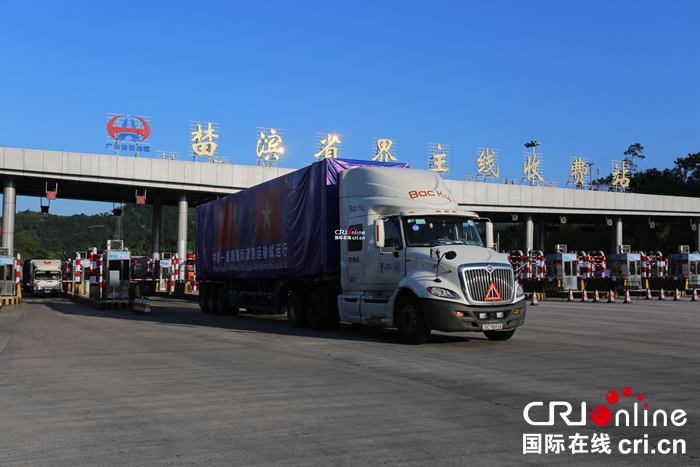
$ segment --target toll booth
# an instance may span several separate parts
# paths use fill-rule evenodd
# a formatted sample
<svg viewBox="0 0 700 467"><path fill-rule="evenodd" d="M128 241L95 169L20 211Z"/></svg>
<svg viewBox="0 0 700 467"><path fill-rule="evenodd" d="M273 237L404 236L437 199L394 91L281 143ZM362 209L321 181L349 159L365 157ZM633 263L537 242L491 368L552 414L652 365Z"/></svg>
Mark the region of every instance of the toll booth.
<svg viewBox="0 0 700 467"><path fill-rule="evenodd" d="M546 262L548 279L551 281L556 281L557 290L579 290L579 261L577 253L557 252L558 253L549 254L545 256Z"/></svg>
<svg viewBox="0 0 700 467"><path fill-rule="evenodd" d="M663 253L660 251L653 251L646 254L647 260L647 265L648 273L650 278L662 278L667 277L668 273L668 259L664 257Z"/></svg>
<svg viewBox="0 0 700 467"><path fill-rule="evenodd" d="M696 252L690 253L677 253L669 255L669 275L676 281L684 282L685 288L693 289L700 288L700 272L699 268L700 258L700 253Z"/></svg>
<svg viewBox="0 0 700 467"><path fill-rule="evenodd" d="M72 291L73 284L72 279L73 273L72 275L73 261L71 258L67 258L61 262L61 276L62 292L70 294Z"/></svg>
<svg viewBox="0 0 700 467"><path fill-rule="evenodd" d="M130 252L124 246L122 240L108 240L106 250L100 252L94 247L90 255L90 281L89 294L90 298L96 301L128 301L130 294Z"/></svg>
<svg viewBox="0 0 700 467"><path fill-rule="evenodd" d="M21 282L21 286L25 295L29 295L31 291L31 259L26 259L22 264L21 276L22 280Z"/></svg>
<svg viewBox="0 0 700 467"><path fill-rule="evenodd" d="M642 280L642 267L641 260L642 254L639 252L626 252L614 254L610 257L610 275L613 282L619 286L628 289L640 289L645 287Z"/></svg>
<svg viewBox="0 0 700 467"><path fill-rule="evenodd" d="M547 275L546 266L546 259L543 251L539 250L532 250L528 256L528 262L530 266L530 278L537 280L541 280L545 279Z"/></svg>
<svg viewBox="0 0 700 467"><path fill-rule="evenodd" d="M605 253L601 250L592 250L589 255L590 263L590 267L591 277L596 278L603 278L607 277L607 259Z"/></svg>
<svg viewBox="0 0 700 467"><path fill-rule="evenodd" d="M130 278L133 290L135 291L137 285L139 290L139 295L152 294L155 290L154 284L151 258L143 256L132 256L130 259Z"/></svg>
<svg viewBox="0 0 700 467"><path fill-rule="evenodd" d="M90 282L90 273L91 263L89 255L87 252L76 253L75 263L73 269L75 286L74 287L74 294L85 296L89 296Z"/></svg>
<svg viewBox="0 0 700 467"><path fill-rule="evenodd" d="M130 282L130 251L124 247L123 241L119 240L108 240L106 255L104 281L104 290L106 299L120 301L125 300L129 300L131 283Z"/></svg>
<svg viewBox="0 0 700 467"><path fill-rule="evenodd" d="M196 276L196 257L195 253L187 253L185 264L185 279L187 282L194 283Z"/></svg>
<svg viewBox="0 0 700 467"><path fill-rule="evenodd" d="M172 289L171 284L175 279L174 262L176 255L168 252L162 252L160 255L160 259L155 262L155 269L154 273L156 282L156 291L165 292L169 293Z"/></svg>
<svg viewBox="0 0 700 467"><path fill-rule="evenodd" d="M77 252L75 258L69 258L65 260L63 267L63 284L64 292L71 295L83 295L87 289L86 282L89 284L90 261L86 252Z"/></svg>
<svg viewBox="0 0 700 467"><path fill-rule="evenodd" d="M580 250L582 251L574 251L577 257L578 267L578 273L580 278L586 279L591 277L591 261L589 256L586 251Z"/></svg>
<svg viewBox="0 0 700 467"><path fill-rule="evenodd" d="M16 260L14 257L5 255L0 255L0 296L8 297L11 296L15 296L16 292Z"/></svg>

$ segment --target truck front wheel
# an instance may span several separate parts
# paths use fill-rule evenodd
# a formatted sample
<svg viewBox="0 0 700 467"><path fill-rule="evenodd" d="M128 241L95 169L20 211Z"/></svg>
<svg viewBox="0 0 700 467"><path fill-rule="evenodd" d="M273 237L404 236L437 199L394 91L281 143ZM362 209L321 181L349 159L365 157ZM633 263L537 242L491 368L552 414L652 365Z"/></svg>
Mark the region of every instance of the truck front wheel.
<svg viewBox="0 0 700 467"><path fill-rule="evenodd" d="M326 328L326 314L324 308L323 296L317 291L312 290L307 293L305 308L307 323L311 329L320 330Z"/></svg>
<svg viewBox="0 0 700 467"><path fill-rule="evenodd" d="M303 327L306 322L303 307L303 300L301 294L297 291L292 291L288 296L286 302L286 310L288 319L293 327Z"/></svg>
<svg viewBox="0 0 700 467"><path fill-rule="evenodd" d="M507 340L511 338L515 332L515 329L511 330L505 331L484 331L484 333L489 340L499 341L503 341Z"/></svg>
<svg viewBox="0 0 700 467"><path fill-rule="evenodd" d="M402 341L409 344L421 344L428 341L430 334L430 330L426 323L424 314L417 298L407 294L400 298L395 313L395 323Z"/></svg>

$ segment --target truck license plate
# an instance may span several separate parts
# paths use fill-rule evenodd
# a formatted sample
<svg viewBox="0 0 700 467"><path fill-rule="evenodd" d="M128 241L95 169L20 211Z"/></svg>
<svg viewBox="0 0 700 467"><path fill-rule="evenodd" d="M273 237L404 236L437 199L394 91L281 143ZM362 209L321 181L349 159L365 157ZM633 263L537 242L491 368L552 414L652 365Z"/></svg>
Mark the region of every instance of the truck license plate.
<svg viewBox="0 0 700 467"><path fill-rule="evenodd" d="M482 330L502 330L503 328L503 323L486 323L482 325Z"/></svg>

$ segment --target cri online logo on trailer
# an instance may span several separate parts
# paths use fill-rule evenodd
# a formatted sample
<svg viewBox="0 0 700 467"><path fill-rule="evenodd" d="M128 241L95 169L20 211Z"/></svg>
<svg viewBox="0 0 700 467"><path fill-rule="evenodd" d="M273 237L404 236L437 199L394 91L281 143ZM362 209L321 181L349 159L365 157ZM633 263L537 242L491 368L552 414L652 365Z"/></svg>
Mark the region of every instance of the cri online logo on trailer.
<svg viewBox="0 0 700 467"><path fill-rule="evenodd" d="M107 123L107 131L111 139L107 146L108 149L113 149L117 151L144 152L150 152L150 145L144 143L150 135L151 131L150 125L144 117L133 115L119 114L110 118Z"/></svg>

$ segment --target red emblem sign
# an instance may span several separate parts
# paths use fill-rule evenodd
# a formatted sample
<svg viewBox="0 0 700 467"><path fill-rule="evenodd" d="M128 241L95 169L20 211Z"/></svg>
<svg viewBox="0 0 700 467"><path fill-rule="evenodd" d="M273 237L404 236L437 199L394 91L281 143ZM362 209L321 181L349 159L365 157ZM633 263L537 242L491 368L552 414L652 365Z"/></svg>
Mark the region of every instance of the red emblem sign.
<svg viewBox="0 0 700 467"><path fill-rule="evenodd" d="M132 122L132 127L121 126L117 126L117 120L125 116L125 114L119 114L110 119L107 124L107 131L110 136L115 139L120 139L120 136L130 136L135 142L143 142L149 137L151 130L150 126L146 120L139 116L132 116L141 123L142 128L136 128Z"/></svg>
<svg viewBox="0 0 700 467"><path fill-rule="evenodd" d="M499 291L496 287L494 281L492 280L486 292L484 299L484 301L502 301L502 299L501 295Z"/></svg>

